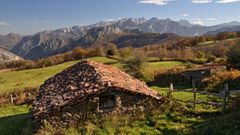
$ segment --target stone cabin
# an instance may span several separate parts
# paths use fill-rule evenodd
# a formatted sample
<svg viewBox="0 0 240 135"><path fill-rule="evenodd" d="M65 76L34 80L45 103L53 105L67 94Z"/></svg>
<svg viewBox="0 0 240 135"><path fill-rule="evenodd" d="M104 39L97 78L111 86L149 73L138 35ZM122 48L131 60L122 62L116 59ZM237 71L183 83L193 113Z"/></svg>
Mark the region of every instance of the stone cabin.
<svg viewBox="0 0 240 135"><path fill-rule="evenodd" d="M37 96L33 106L33 118L37 119L42 118L49 116L63 116L61 115L70 116L79 116L85 114L106 114L114 112L115 113L127 113L132 110L146 111L149 109L155 108L162 102L161 97L158 92L154 91L147 87L145 83L133 78L131 76L116 68L95 62L88 60L83 60L49 79L42 85L41 85Z"/></svg>
<svg viewBox="0 0 240 135"><path fill-rule="evenodd" d="M204 78L207 77L211 76L215 71L222 71L226 70L226 67L219 65L204 65L206 66L202 67L196 69L184 71L181 75L182 75L184 81L190 83L192 83L193 79L195 81L196 85L201 85Z"/></svg>
<svg viewBox="0 0 240 135"><path fill-rule="evenodd" d="M200 85L202 82L202 81L205 77L209 77L212 73L211 69L198 69L196 70L192 70L183 72L182 75L184 79L185 82L192 83L193 79L195 81L196 85Z"/></svg>

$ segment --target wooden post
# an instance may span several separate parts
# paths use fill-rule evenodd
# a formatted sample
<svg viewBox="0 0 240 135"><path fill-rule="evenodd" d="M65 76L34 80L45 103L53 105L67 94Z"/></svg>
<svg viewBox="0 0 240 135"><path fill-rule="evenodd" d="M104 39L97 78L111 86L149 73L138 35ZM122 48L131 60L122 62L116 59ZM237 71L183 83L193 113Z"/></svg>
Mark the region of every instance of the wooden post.
<svg viewBox="0 0 240 135"><path fill-rule="evenodd" d="M224 85L223 96L223 100L222 113L225 113L226 109L227 102L228 98L228 84L226 84Z"/></svg>
<svg viewBox="0 0 240 135"><path fill-rule="evenodd" d="M196 89L195 80L192 80L193 94L193 101L194 99L193 104L193 108L195 111L196 105Z"/></svg>
<svg viewBox="0 0 240 135"><path fill-rule="evenodd" d="M12 104L14 101L13 96L14 95L10 94L10 100Z"/></svg>
<svg viewBox="0 0 240 135"><path fill-rule="evenodd" d="M173 94L174 89L173 84L174 83L170 83L169 91L168 94L169 102L170 106L172 106Z"/></svg>
<svg viewBox="0 0 240 135"><path fill-rule="evenodd" d="M174 83L170 83L169 92L169 97L171 97L172 99L174 89L173 84Z"/></svg>

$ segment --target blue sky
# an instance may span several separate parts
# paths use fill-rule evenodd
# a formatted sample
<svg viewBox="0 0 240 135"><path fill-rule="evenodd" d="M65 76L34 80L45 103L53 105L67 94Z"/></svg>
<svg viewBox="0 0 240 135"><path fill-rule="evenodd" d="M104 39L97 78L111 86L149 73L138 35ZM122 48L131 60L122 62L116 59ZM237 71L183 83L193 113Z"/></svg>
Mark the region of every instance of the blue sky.
<svg viewBox="0 0 240 135"><path fill-rule="evenodd" d="M170 18L174 20L185 19L193 23L204 25L212 25L235 20L236 21L240 21L240 0L0 0L0 34L5 34L13 32L20 34L32 34L44 30L48 30L77 25L85 25L94 23L103 20L123 18L128 17L143 17L147 18L156 17L163 19L166 18Z"/></svg>

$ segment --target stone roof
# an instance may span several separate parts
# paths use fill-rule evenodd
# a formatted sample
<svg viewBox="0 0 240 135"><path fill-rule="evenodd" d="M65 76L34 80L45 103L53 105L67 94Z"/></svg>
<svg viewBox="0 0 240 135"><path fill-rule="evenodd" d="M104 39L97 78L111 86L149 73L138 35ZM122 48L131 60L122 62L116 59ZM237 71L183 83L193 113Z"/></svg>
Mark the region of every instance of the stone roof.
<svg viewBox="0 0 240 135"><path fill-rule="evenodd" d="M129 75L122 71L116 68L95 62L88 60L84 60L66 69L60 73L54 76L47 80L44 84L40 86L39 92L34 103L33 108L33 118L41 115L47 113L57 110L62 107L72 103L76 101L81 101L85 99L91 95L96 95L101 93L105 90L110 87L115 87L119 90L127 91L133 93L144 94L142 95L150 96L157 99L160 99L158 92L154 91L147 87L145 83L138 80Z"/></svg>

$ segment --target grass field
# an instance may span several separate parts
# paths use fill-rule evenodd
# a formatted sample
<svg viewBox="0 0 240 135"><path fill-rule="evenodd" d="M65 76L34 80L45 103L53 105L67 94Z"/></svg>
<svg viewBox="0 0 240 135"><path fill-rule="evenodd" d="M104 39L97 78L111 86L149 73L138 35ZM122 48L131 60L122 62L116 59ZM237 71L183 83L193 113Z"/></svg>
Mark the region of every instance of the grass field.
<svg viewBox="0 0 240 135"><path fill-rule="evenodd" d="M0 94L7 92L13 91L15 90L19 90L23 89L27 87L37 87L50 77L73 65L77 63L79 61L70 61L72 62L68 62L61 64L49 67L34 69L27 70L17 71L4 72L0 73ZM114 64L118 61L102 57L95 57L90 59L92 59L92 60L103 63L113 63L113 66L119 66L119 64Z"/></svg>
<svg viewBox="0 0 240 135"><path fill-rule="evenodd" d="M27 70L17 71L4 72L0 73L0 94L13 91L16 90L21 90L27 87L36 87L40 86L43 82L52 76L60 72L68 67L72 66L72 65L77 63L79 61L70 61L72 62L68 62L61 64L49 67L34 69ZM179 65L183 65L184 64L182 62L168 61L165 62L154 62L148 63L144 66L146 71L151 71L161 69L171 68ZM91 59L91 60L102 63L120 68L122 67L122 66L118 61L104 57L94 57L89 59Z"/></svg>
<svg viewBox="0 0 240 135"><path fill-rule="evenodd" d="M180 92L177 91L173 92L173 97L176 99L184 101L188 101L193 100L193 93L189 92ZM198 93L196 94L197 100L211 101L220 102L223 100L219 98L214 96L203 94ZM163 88L158 86L150 86L150 88L159 92L161 93L159 94L167 95L167 94L169 90L169 88L165 88L167 87ZM190 90L191 90L191 88L187 88Z"/></svg>
<svg viewBox="0 0 240 135"><path fill-rule="evenodd" d="M169 69L173 68L177 66L183 66L184 64L183 62L175 61L164 61L162 62L150 62L146 63L145 67L145 71L149 71L149 72L161 69Z"/></svg>
<svg viewBox="0 0 240 135"><path fill-rule="evenodd" d="M88 131L89 133L94 130L96 134L102 135L107 134L127 134L132 135L141 134L145 135L146 134L155 135L153 134L166 135L190 135L194 133L196 135L205 135L203 134L216 135L220 134L229 135L238 135L240 131L239 129L240 119L240 111L230 113L223 116L215 112L210 109L201 109L197 108L196 113L192 114L182 114L177 112L158 114L144 118L144 119L133 121L128 124L120 123L122 122L115 119L111 120L105 123L103 127L99 127L96 125L89 123L87 125ZM32 134L34 124L30 118L29 106L23 105L19 106L9 105L8 106L0 107L0 131L1 135L23 135ZM74 135L80 134L79 129L66 129L65 133L69 134Z"/></svg>
<svg viewBox="0 0 240 135"><path fill-rule="evenodd" d="M12 135L25 134L32 131L31 121L29 113L30 113L30 106L24 105L17 106L13 105L6 105L0 107L0 134L3 135Z"/></svg>
<svg viewBox="0 0 240 135"><path fill-rule="evenodd" d="M14 89L19 90L28 87L36 87L43 83L43 82L51 76L52 76L60 72L64 69L76 63L78 61L71 61L73 62L68 62L54 66L43 68L34 69L18 71L4 72L0 74L0 94L11 91L16 90Z"/></svg>
<svg viewBox="0 0 240 135"><path fill-rule="evenodd" d="M21 114L28 113L29 113L30 106L24 105L14 106L16 105L3 105L5 106L1 106L0 109L0 117L4 117L8 116Z"/></svg>
<svg viewBox="0 0 240 135"><path fill-rule="evenodd" d="M114 134L118 133L134 135L137 134L161 134L165 135L170 134L180 134L187 133L191 130L189 127L204 120L201 117L197 118L190 117L173 114L160 114L144 118L146 119L138 120L134 121L126 125L115 119L113 121L109 121L104 124L104 127L97 127L97 125L87 125L91 128L94 127L97 134ZM0 107L0 131L1 135L25 135L33 132L34 125L30 117L29 106L23 105L19 106L9 105L4 107ZM64 133L71 134L79 134L78 129L67 129Z"/></svg>

